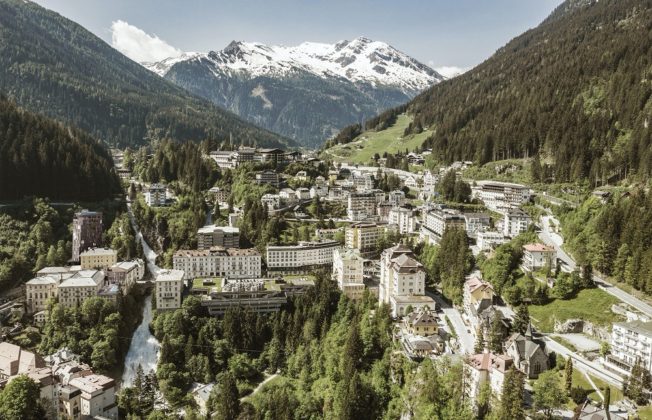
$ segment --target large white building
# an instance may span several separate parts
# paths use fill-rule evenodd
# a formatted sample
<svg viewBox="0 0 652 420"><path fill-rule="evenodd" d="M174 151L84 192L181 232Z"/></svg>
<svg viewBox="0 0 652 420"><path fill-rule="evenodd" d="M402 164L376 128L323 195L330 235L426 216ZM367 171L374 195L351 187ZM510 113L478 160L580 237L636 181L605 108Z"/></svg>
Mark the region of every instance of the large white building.
<svg viewBox="0 0 652 420"><path fill-rule="evenodd" d="M502 244L507 242L507 240L501 232L491 231L482 231L477 233L476 244L480 250L486 250L494 248Z"/></svg>
<svg viewBox="0 0 652 420"><path fill-rule="evenodd" d="M358 192L349 194L348 198L347 217L351 220L361 220L372 219L376 217L376 207L377 203L376 196L373 192Z"/></svg>
<svg viewBox="0 0 652 420"><path fill-rule="evenodd" d="M438 209L432 209L425 213L421 230L421 237L431 243L438 243L447 228L454 228L458 227L465 230L466 225L466 221L463 215L458 211L450 209Z"/></svg>
<svg viewBox="0 0 652 420"><path fill-rule="evenodd" d="M485 213L464 213L463 215L465 219L467 236L471 238L476 238L478 233L484 231L490 227L490 216Z"/></svg>
<svg viewBox="0 0 652 420"><path fill-rule="evenodd" d="M523 266L526 270L533 271L548 267L554 271L556 267L556 251L554 247L549 246L539 243L535 243L533 244L527 244L523 246Z"/></svg>
<svg viewBox="0 0 652 420"><path fill-rule="evenodd" d="M301 242L297 245L267 245L267 269L274 271L302 272L311 268L330 265L333 263L333 252L341 246L337 241L327 240L316 242Z"/></svg>
<svg viewBox="0 0 652 420"><path fill-rule="evenodd" d="M239 227L222 226L208 225L198 229L197 234L198 249L200 250L209 249L214 246L217 246L227 248L239 248Z"/></svg>
<svg viewBox="0 0 652 420"><path fill-rule="evenodd" d="M399 233L404 234L409 234L414 232L416 228L416 218L413 210L407 208L401 207L394 207L389 211L388 220L388 224L397 226Z"/></svg>
<svg viewBox="0 0 652 420"><path fill-rule="evenodd" d="M132 261L126 261L117 263L107 269L106 273L108 282L110 284L119 284L124 295L128 294L137 281L142 280L145 274L145 265L142 259L136 259Z"/></svg>
<svg viewBox="0 0 652 420"><path fill-rule="evenodd" d="M165 185L159 184L151 184L145 192L145 199L146 203L150 206L165 206L167 203L167 189Z"/></svg>
<svg viewBox="0 0 652 420"><path fill-rule="evenodd" d="M382 236L383 231L382 227L374 223L355 223L346 228L345 233L345 245L347 248L356 249L363 254L374 251L377 247L378 239Z"/></svg>
<svg viewBox="0 0 652 420"><path fill-rule="evenodd" d="M157 310L177 309L181 307L181 298L183 290L185 276L184 271L176 269L171 270L161 270L158 274L155 282L156 286L156 306Z"/></svg>
<svg viewBox="0 0 652 420"><path fill-rule="evenodd" d="M521 209L516 208L508 211L504 213L503 230L503 235L507 237L512 238L526 232L530 225L532 221L530 216Z"/></svg>
<svg viewBox="0 0 652 420"><path fill-rule="evenodd" d="M276 271L302 272L311 268L316 268L333 264L333 252L340 247L339 242L332 240L324 240L316 242L301 242L297 245L267 245L267 266L269 270Z"/></svg>
<svg viewBox="0 0 652 420"><path fill-rule="evenodd" d="M187 279L199 277L251 278L257 278L261 277L261 254L254 248L245 249L214 247L212 248L203 250L180 250L176 252L173 257L173 268L184 272Z"/></svg>
<svg viewBox="0 0 652 420"><path fill-rule="evenodd" d="M483 201L486 207L497 212L501 212L518 207L530 199L530 189L523 185L511 183L492 181L479 181L472 188L472 196Z"/></svg>
<svg viewBox="0 0 652 420"><path fill-rule="evenodd" d="M488 383L490 387L493 399L501 400L503 385L506 373L513 365L513 361L510 357L503 355L497 355L487 352L471 355L466 359L464 367L468 379L465 391L467 396L475 403L483 385Z"/></svg>
<svg viewBox="0 0 652 420"><path fill-rule="evenodd" d="M643 367L652 373L652 321L645 322L638 320L628 322L614 323L611 336L611 353L608 358L608 362L625 372L629 372L638 359L640 359Z"/></svg>
<svg viewBox="0 0 652 420"><path fill-rule="evenodd" d="M64 280L59 284L58 291L58 299L60 304L67 307L79 306L87 299L96 296L104 284L104 272L95 270L81 270L71 277Z"/></svg>
<svg viewBox="0 0 652 420"><path fill-rule="evenodd" d="M422 265L416 260L412 251L404 245L400 244L382 251L381 258L381 270L379 290L379 304L386 303L391 307L392 316L396 317L405 315L409 306L415 310L425 307L432 310L437 310L433 299L425 295L425 271Z"/></svg>
<svg viewBox="0 0 652 420"><path fill-rule="evenodd" d="M341 291L351 299L360 299L363 295L365 286L363 281L364 277L364 260L357 250L349 249L335 249L333 256L333 277L336 280Z"/></svg>

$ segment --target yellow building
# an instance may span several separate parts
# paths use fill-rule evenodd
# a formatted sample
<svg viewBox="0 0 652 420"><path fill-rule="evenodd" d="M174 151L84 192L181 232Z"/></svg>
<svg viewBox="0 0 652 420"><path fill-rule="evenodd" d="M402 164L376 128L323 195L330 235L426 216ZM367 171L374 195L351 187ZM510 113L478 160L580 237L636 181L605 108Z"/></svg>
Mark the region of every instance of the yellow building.
<svg viewBox="0 0 652 420"><path fill-rule="evenodd" d="M85 251L80 254L81 270L94 269L106 269L117 263L117 253L115 250L108 248L92 248Z"/></svg>
<svg viewBox="0 0 652 420"><path fill-rule="evenodd" d="M413 312L404 318L405 327L410 334L424 336L430 336L438 333L438 317L435 312L431 312L427 307L415 312Z"/></svg>

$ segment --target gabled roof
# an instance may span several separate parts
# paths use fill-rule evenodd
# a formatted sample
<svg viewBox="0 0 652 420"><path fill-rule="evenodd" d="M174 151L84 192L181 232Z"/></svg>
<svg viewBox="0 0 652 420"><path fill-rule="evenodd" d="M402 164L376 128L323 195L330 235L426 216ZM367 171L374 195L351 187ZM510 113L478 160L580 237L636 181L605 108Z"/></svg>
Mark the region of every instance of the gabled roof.
<svg viewBox="0 0 652 420"><path fill-rule="evenodd" d="M415 326L429 326L438 324L438 316L434 313L428 310L420 310L422 311L413 312L407 317L407 321L410 325Z"/></svg>
<svg viewBox="0 0 652 420"><path fill-rule="evenodd" d="M545 344L544 344L538 340L532 338L531 336L523 335L519 333L513 333L508 339L505 344L506 348L514 347L521 359L525 359L529 360L536 352L540 350L545 353Z"/></svg>
<svg viewBox="0 0 652 420"><path fill-rule="evenodd" d="M423 271L423 265L407 254L402 254L397 257L392 259L392 264L397 271L401 272L412 272Z"/></svg>
<svg viewBox="0 0 652 420"><path fill-rule="evenodd" d="M479 289L483 291L488 290L486 289L493 291L493 287L489 283L484 281L478 277L473 276L465 282L465 287L471 293L472 293Z"/></svg>

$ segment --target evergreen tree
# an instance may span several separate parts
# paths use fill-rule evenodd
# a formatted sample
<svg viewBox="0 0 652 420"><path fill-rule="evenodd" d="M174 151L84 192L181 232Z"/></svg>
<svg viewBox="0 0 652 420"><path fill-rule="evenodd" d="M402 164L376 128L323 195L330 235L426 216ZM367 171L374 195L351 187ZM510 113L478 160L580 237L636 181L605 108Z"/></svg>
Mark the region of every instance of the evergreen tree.
<svg viewBox="0 0 652 420"><path fill-rule="evenodd" d="M522 304L518 306L512 325L513 332L516 332L524 335L526 331L530 322L529 310L526 304Z"/></svg>
<svg viewBox="0 0 652 420"><path fill-rule="evenodd" d="M566 392L570 392L571 389L573 384L573 366L572 359L573 358L569 357L566 361L565 368L565 382Z"/></svg>
<svg viewBox="0 0 652 420"><path fill-rule="evenodd" d="M235 379L229 371L224 373L220 374L217 384L213 389L209 398L208 406L213 413L212 418L219 420L231 420L237 418L240 411L240 406L239 395Z"/></svg>
<svg viewBox="0 0 652 420"><path fill-rule="evenodd" d="M639 357L635 363L631 370L630 376L626 381L623 387L625 395L640 405L644 405L647 401L647 393L649 392L651 384L651 379L649 371L644 367Z"/></svg>
<svg viewBox="0 0 652 420"><path fill-rule="evenodd" d="M519 420L524 418L523 404L524 384L524 375L519 371L513 367L508 370L503 383L502 396L500 401L499 416L500 420Z"/></svg>
<svg viewBox="0 0 652 420"><path fill-rule="evenodd" d="M498 310L493 318L491 322L489 334L488 345L490 351L494 353L499 354L503 352L503 343L505 339L506 334L505 327L502 320L502 314Z"/></svg>
<svg viewBox="0 0 652 420"><path fill-rule="evenodd" d="M483 352L485 348L486 344L484 334L484 329L481 325L478 329L477 335L474 347L474 353L478 354Z"/></svg>

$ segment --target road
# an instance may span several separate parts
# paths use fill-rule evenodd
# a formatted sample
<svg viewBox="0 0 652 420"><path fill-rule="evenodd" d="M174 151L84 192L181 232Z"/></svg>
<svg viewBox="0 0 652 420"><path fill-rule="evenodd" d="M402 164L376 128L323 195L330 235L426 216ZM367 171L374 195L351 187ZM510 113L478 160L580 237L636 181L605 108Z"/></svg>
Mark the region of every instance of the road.
<svg viewBox="0 0 652 420"><path fill-rule="evenodd" d="M257 385L255 389L248 395L240 399L241 403L247 399L252 397L258 392L262 389L262 387L270 381L276 378L279 375L276 373L273 374L267 377L261 382Z"/></svg>
<svg viewBox="0 0 652 420"><path fill-rule="evenodd" d="M552 216L548 215L541 218L541 230L538 237L545 243L554 247L557 252L557 257L563 261L570 269L571 271L576 269L577 265L573 258L564 251L561 247L563 244L563 238L559 235L550 231L549 220L553 220L558 226L558 222ZM627 304L647 315L652 317L652 306L648 304L608 282L608 281L594 273L593 278L596 285L601 289Z"/></svg>
<svg viewBox="0 0 652 420"><path fill-rule="evenodd" d="M452 307L437 294L430 292L426 292L427 295L434 299L442 310L444 314L450 321L457 335L461 350L462 353L472 354L475 344L475 340L473 336L469 331L467 326L465 325L460 312L456 308Z"/></svg>
<svg viewBox="0 0 652 420"><path fill-rule="evenodd" d="M570 357L573 359L573 367L582 372L588 373L612 385L617 386L620 390L622 387L624 378L612 372L608 371L598 363L592 362L573 352L567 348L548 337L544 337L547 349L552 351L567 358Z"/></svg>

